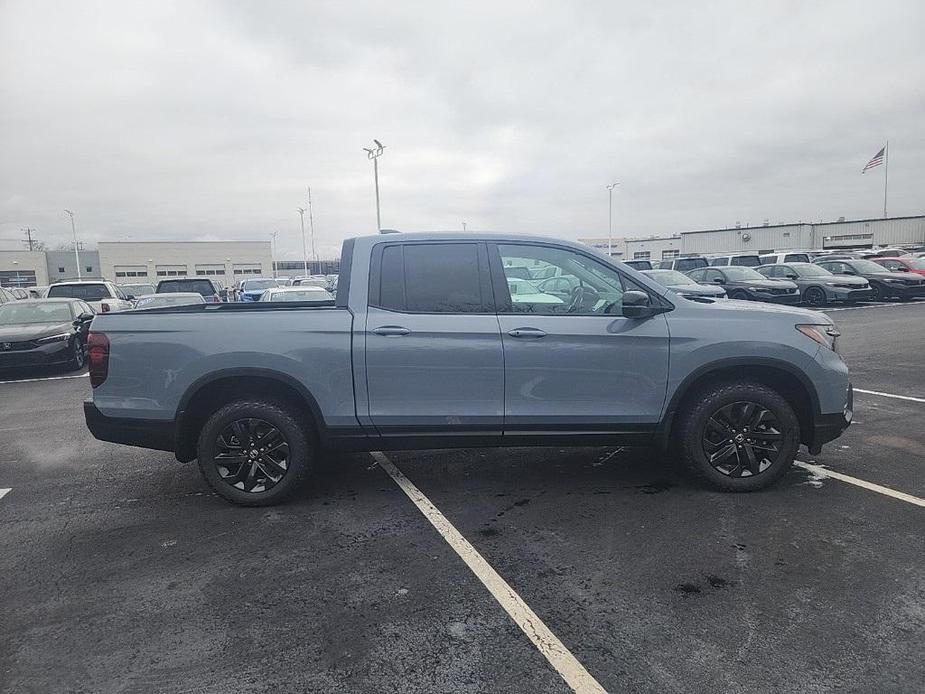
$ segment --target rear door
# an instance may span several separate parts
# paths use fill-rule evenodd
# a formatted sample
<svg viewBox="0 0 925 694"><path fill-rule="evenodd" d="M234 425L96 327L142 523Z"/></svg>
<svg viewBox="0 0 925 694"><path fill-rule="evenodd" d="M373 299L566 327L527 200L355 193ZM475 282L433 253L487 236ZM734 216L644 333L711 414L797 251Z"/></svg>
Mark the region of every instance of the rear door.
<svg viewBox="0 0 925 694"><path fill-rule="evenodd" d="M484 244L469 242L413 242L376 244L371 261L369 300L365 331L367 384L370 419L382 436L391 437L457 434L462 436L500 437L503 418L504 370L501 336L495 311Z"/></svg>
<svg viewBox="0 0 925 694"><path fill-rule="evenodd" d="M668 370L669 340L667 322L664 314L645 319L623 318L621 297L627 288L644 289L611 266L583 252L567 247L526 242L488 245L504 353L505 436L557 433L580 434L635 432L649 431L658 420L664 403ZM559 266L562 276L574 278L572 294L565 299L532 303L511 300L500 267L513 258Z"/></svg>

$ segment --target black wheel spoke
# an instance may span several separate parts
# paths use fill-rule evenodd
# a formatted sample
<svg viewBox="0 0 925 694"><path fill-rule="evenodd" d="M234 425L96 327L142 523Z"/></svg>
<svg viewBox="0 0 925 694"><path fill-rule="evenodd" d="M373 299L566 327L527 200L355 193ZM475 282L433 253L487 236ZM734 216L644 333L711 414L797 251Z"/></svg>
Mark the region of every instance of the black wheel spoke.
<svg viewBox="0 0 925 694"><path fill-rule="evenodd" d="M754 475L758 474L760 471L760 462L751 445L747 443L743 445L743 449L745 452L749 471Z"/></svg>
<svg viewBox="0 0 925 694"><path fill-rule="evenodd" d="M749 433L749 438L765 441L776 441L781 440L783 435L779 432L775 431L768 431L756 430Z"/></svg>
<svg viewBox="0 0 925 694"><path fill-rule="evenodd" d="M241 447L250 445L251 441L247 424L248 420L238 420L232 423L232 427L235 437Z"/></svg>
<svg viewBox="0 0 925 694"><path fill-rule="evenodd" d="M736 446L731 443L727 443L725 447L710 456L710 463L715 466L725 461L734 454L736 453Z"/></svg>
<svg viewBox="0 0 925 694"><path fill-rule="evenodd" d="M270 477L280 477L286 473L286 468L281 466L281 465L268 456L263 456L258 462L258 466L260 466L264 473Z"/></svg>
<svg viewBox="0 0 925 694"><path fill-rule="evenodd" d="M257 445L262 449L264 453L274 452L286 444L286 442L280 431L274 428L267 433L257 441Z"/></svg>
<svg viewBox="0 0 925 694"><path fill-rule="evenodd" d="M270 489L283 479L289 468L290 445L284 434L279 429L268 422L255 418L244 418L231 422L220 431L215 438L213 460L222 480L229 485L249 493L259 493Z"/></svg>

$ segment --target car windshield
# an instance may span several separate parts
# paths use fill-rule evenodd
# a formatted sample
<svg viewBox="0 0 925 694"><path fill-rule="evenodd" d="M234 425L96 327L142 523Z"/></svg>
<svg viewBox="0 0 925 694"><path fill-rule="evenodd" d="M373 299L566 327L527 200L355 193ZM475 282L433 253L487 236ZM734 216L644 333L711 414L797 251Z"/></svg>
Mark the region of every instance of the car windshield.
<svg viewBox="0 0 925 694"><path fill-rule="evenodd" d="M249 280L244 283L243 290L245 292L269 289L272 288L276 288L279 286L276 280L268 279L262 280ZM323 284L323 280L319 281Z"/></svg>
<svg viewBox="0 0 925 694"><path fill-rule="evenodd" d="M73 320L71 309L69 303L49 302L31 304L23 303L11 303L0 306L0 325L34 324L45 323L64 323Z"/></svg>
<svg viewBox="0 0 925 694"><path fill-rule="evenodd" d="M735 281L750 280L765 280L767 278L751 268L745 267L727 267L722 269L728 279Z"/></svg>
<svg viewBox="0 0 925 694"><path fill-rule="evenodd" d="M200 294L180 295L166 293L161 294L141 297L137 300L136 308L153 308L167 306L201 304L206 303Z"/></svg>
<svg viewBox="0 0 925 694"><path fill-rule="evenodd" d="M681 258L676 261L675 265L677 270L684 272L697 268L707 266L708 264L707 259L700 257L694 258Z"/></svg>
<svg viewBox="0 0 925 694"><path fill-rule="evenodd" d="M74 298L86 301L98 301L112 297L106 285L102 284L89 284L54 285L50 288L47 296L50 298Z"/></svg>
<svg viewBox="0 0 925 694"><path fill-rule="evenodd" d="M139 296L156 293L156 287L151 284L125 284L118 287L126 294L129 294L135 296Z"/></svg>
<svg viewBox="0 0 925 694"><path fill-rule="evenodd" d="M862 274L883 273L889 271L883 266L869 260L855 260L850 262L850 266L858 272Z"/></svg>
<svg viewBox="0 0 925 694"><path fill-rule="evenodd" d="M292 302L309 301L332 300L331 294L323 289L314 287L307 287L294 291L273 291L269 292L269 296L265 295L263 298L267 301L274 302Z"/></svg>
<svg viewBox="0 0 925 694"><path fill-rule="evenodd" d="M180 279L176 280L166 280L159 283L157 289L157 294L172 293L198 293L205 296L211 296L215 294L215 290L212 284L207 280L191 279Z"/></svg>
<svg viewBox="0 0 925 694"><path fill-rule="evenodd" d="M912 259L904 258L903 260L909 268L917 270L925 270L925 259Z"/></svg>
<svg viewBox="0 0 925 694"><path fill-rule="evenodd" d="M683 273L673 270L651 270L644 273L651 277L656 281L664 286L697 285L695 281Z"/></svg>
<svg viewBox="0 0 925 694"><path fill-rule="evenodd" d="M833 274L830 271L818 265L807 263L794 263L789 267L792 267L800 277L815 277L830 276Z"/></svg>

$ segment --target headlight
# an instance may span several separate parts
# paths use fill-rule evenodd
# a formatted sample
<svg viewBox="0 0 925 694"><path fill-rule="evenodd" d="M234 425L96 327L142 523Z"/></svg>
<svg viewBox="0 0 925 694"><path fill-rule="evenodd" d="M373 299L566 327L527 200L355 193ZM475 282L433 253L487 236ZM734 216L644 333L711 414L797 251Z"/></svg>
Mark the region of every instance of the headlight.
<svg viewBox="0 0 925 694"><path fill-rule="evenodd" d="M905 282L904 280L897 278L887 278L883 281L890 283L900 283L904 284Z"/></svg>
<svg viewBox="0 0 925 694"><path fill-rule="evenodd" d="M828 324L821 325L807 324L799 324L795 326L797 330L818 343L832 350L837 352L837 339L841 334L834 325Z"/></svg>
<svg viewBox="0 0 925 694"><path fill-rule="evenodd" d="M46 344L64 341L71 337L71 333L64 333L62 334L54 335L41 338L34 341L38 344Z"/></svg>

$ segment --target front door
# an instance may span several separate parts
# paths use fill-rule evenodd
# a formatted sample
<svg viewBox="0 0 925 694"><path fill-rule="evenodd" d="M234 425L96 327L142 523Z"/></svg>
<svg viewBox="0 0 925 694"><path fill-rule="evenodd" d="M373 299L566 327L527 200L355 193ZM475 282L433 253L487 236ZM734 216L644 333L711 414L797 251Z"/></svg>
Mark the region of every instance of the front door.
<svg viewBox="0 0 925 694"><path fill-rule="evenodd" d="M660 417L665 399L668 371L669 337L665 315L656 315L642 320L623 317L621 298L626 289L644 289L610 265L580 251L566 247L527 242L488 246L504 350L505 374L504 435L644 432L653 429ZM506 292L506 282L497 280L506 265L525 265L538 273L553 265L557 276L566 279L573 288L567 297L552 293L543 301L520 300Z"/></svg>
<svg viewBox="0 0 925 694"><path fill-rule="evenodd" d="M501 338L493 304L485 245L471 242L400 242L377 245L372 256L370 302L364 335L370 420L384 437L416 437L456 435L467 437L500 437L503 418L504 368Z"/></svg>

